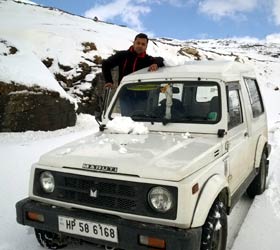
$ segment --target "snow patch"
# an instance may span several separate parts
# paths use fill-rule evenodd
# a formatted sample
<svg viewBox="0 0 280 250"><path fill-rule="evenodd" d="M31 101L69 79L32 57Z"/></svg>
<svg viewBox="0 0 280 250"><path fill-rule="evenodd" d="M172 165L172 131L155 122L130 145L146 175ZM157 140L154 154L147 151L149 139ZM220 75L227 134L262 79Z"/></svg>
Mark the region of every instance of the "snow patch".
<svg viewBox="0 0 280 250"><path fill-rule="evenodd" d="M220 212L216 211L215 216L214 214L214 218L219 219L221 218L221 216Z"/></svg>
<svg viewBox="0 0 280 250"><path fill-rule="evenodd" d="M126 154L127 153L127 149L123 146L121 146L119 150L120 153L122 154Z"/></svg>
<svg viewBox="0 0 280 250"><path fill-rule="evenodd" d="M39 5L37 3L27 0L15 0L15 2L24 3L35 5Z"/></svg>
<svg viewBox="0 0 280 250"><path fill-rule="evenodd" d="M72 149L70 148L66 148L68 149L63 149L62 151L57 153L59 155L64 155L68 154L72 152Z"/></svg>
<svg viewBox="0 0 280 250"><path fill-rule="evenodd" d="M133 133L131 134L139 134L137 135L143 134L147 134L148 132L148 128L141 122L137 122L133 121L130 117L124 117L118 116L120 117L116 117L112 120L108 122L106 126L111 133L125 134Z"/></svg>
<svg viewBox="0 0 280 250"><path fill-rule="evenodd" d="M186 57L180 56L182 57L177 56L179 57L173 57L166 55L164 58L164 65L167 66L177 66L184 65L187 60L186 61Z"/></svg>
<svg viewBox="0 0 280 250"><path fill-rule="evenodd" d="M16 53L18 54L7 56L0 56L0 80L8 84L12 84L16 83L24 85L29 87L38 86L42 88L54 91L59 93L61 97L71 100L72 102L76 102L74 98L70 97L58 83L50 72L36 56L32 53Z"/></svg>
<svg viewBox="0 0 280 250"><path fill-rule="evenodd" d="M187 139L192 138L191 134L189 132L185 132L187 133L182 134L182 138Z"/></svg>
<svg viewBox="0 0 280 250"><path fill-rule="evenodd" d="M219 231L222 227L221 222L220 224L220 220L218 220L216 226L215 227L215 231Z"/></svg>
<svg viewBox="0 0 280 250"><path fill-rule="evenodd" d="M277 183L277 181L275 177L271 180L269 187L265 194L269 199L272 205L275 214L280 220L280 187Z"/></svg>

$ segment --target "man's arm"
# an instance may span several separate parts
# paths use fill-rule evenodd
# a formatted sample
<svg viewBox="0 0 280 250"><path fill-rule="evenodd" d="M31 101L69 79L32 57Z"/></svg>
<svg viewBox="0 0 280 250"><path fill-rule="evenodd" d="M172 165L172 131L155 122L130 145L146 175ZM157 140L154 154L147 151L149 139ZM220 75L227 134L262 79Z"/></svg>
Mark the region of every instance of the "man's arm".
<svg viewBox="0 0 280 250"><path fill-rule="evenodd" d="M165 60L161 57L152 57L150 59L151 61L151 65L150 65L148 70L151 71L156 71L159 67L163 67L164 65L163 61Z"/></svg>
<svg viewBox="0 0 280 250"><path fill-rule="evenodd" d="M163 67L164 66L164 62L163 61L165 60L161 57L154 57L154 63L156 63L158 67Z"/></svg>
<svg viewBox="0 0 280 250"><path fill-rule="evenodd" d="M113 83L111 71L113 68L120 65L122 61L124 54L125 56L126 51L120 51L115 54L111 56L104 60L103 59L102 67L102 71L105 81L105 83Z"/></svg>

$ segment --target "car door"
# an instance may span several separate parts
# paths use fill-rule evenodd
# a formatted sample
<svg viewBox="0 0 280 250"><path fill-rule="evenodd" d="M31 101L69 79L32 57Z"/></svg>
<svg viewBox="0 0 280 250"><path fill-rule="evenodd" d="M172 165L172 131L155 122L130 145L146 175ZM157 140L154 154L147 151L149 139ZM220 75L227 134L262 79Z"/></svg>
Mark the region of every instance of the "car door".
<svg viewBox="0 0 280 250"><path fill-rule="evenodd" d="M229 186L231 193L235 192L244 180L248 175L250 171L251 157L249 157L250 150L250 143L248 129L243 107L244 107L239 83L229 83L226 87L227 94L228 112L228 123L227 146L229 154L229 180Z"/></svg>

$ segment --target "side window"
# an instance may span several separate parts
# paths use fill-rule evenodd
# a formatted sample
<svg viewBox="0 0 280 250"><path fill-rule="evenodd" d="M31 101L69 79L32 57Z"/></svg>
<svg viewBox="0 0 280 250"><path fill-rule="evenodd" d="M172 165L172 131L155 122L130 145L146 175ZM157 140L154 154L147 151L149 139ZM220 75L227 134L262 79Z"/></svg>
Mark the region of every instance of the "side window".
<svg viewBox="0 0 280 250"><path fill-rule="evenodd" d="M218 96L218 87L216 86L198 86L197 88L196 97L196 101L199 102L209 102L213 97Z"/></svg>
<svg viewBox="0 0 280 250"><path fill-rule="evenodd" d="M252 109L253 115L254 118L259 116L260 115L264 112L264 109L262 100L259 88L255 79L246 78L244 79L246 84L246 85L249 96Z"/></svg>
<svg viewBox="0 0 280 250"><path fill-rule="evenodd" d="M230 129L239 125L243 123L243 118L241 104L239 90L237 89L229 89L227 86L228 104L228 128Z"/></svg>

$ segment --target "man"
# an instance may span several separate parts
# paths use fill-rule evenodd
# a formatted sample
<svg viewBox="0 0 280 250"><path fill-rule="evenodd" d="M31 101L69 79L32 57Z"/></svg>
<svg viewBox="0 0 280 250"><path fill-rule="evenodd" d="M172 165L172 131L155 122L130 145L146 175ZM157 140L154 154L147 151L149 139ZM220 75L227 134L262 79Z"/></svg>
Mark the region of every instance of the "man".
<svg viewBox="0 0 280 250"><path fill-rule="evenodd" d="M135 71L148 67L148 71L156 71L160 67L164 66L162 57L157 57L155 58L146 54L146 50L148 45L148 39L147 34L139 33L135 38L132 46L128 50L124 51L120 51L103 61L102 65L102 69L103 75L105 79L105 88L110 90L113 86L113 83L111 71L114 67L119 66L119 72L118 85L123 77ZM143 93L140 92L136 95L133 91L123 89L120 95L120 102L121 114L125 116L129 116L133 110L135 102L139 102L143 97ZM105 107L107 105L103 103L102 111ZM105 99L108 97L104 97Z"/></svg>
<svg viewBox="0 0 280 250"><path fill-rule="evenodd" d="M163 58L159 57L155 58L146 54L146 51L148 43L148 38L146 34L141 33L136 36L132 46L128 50L124 51L120 51L103 61L102 66L102 70L105 80L105 87L112 88L113 82L111 73L111 69L119 65L119 76L118 83L120 83L121 79L125 76L133 72L141 69L147 67L149 71L156 71L160 67L164 66L163 62Z"/></svg>

